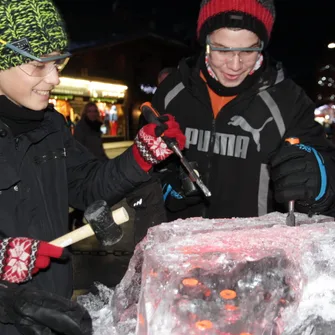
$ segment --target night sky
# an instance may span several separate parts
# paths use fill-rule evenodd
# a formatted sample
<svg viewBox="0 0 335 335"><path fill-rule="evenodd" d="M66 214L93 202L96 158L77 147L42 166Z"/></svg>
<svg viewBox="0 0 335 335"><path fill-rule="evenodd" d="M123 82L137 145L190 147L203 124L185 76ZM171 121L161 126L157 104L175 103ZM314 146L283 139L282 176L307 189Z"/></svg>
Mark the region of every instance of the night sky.
<svg viewBox="0 0 335 335"><path fill-rule="evenodd" d="M71 41L74 43L98 40L108 40L109 36L125 32L129 33L141 30L150 30L165 36L175 38L190 44L195 38L196 23L200 1L196 0L108 0L55 0L66 22ZM330 59L335 65L335 49L331 50L327 49L328 42L335 41L335 0L275 0L277 12L277 17L269 49L270 54L278 60L282 61L289 72L297 82L312 93L315 82L316 70Z"/></svg>

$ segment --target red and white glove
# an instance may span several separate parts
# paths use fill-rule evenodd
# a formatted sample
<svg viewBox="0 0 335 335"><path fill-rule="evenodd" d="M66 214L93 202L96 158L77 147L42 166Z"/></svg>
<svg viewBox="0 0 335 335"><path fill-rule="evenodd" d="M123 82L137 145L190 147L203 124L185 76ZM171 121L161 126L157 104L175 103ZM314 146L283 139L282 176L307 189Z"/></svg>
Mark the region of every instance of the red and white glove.
<svg viewBox="0 0 335 335"><path fill-rule="evenodd" d="M152 167L154 165L164 160L173 153L168 147L162 138L162 136L176 141L180 150L183 150L185 146L186 138L182 132L179 125L175 120L173 116L169 114L165 114L158 118L162 125L158 125L150 123L141 128L136 137L133 147L133 153L137 162L144 171L149 171Z"/></svg>
<svg viewBox="0 0 335 335"><path fill-rule="evenodd" d="M58 247L50 244L46 242L22 237L15 238L7 238L0 240L0 279L13 283L21 283L30 280L33 274L35 274L41 269L47 268L50 264L50 258L60 258L63 256L64 248Z"/></svg>

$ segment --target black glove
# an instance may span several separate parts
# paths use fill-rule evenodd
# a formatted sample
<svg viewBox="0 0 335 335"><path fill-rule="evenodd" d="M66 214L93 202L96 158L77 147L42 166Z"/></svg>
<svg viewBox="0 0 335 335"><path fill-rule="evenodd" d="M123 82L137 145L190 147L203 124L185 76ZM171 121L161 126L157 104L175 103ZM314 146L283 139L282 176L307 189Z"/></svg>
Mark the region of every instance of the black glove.
<svg viewBox="0 0 335 335"><path fill-rule="evenodd" d="M273 182L275 199L279 203L289 202L291 200L297 200L296 204L304 208L303 212L309 211L314 213L318 212L320 213L326 211L332 204L333 193L328 186L327 179L327 174L323 157L312 147L302 144L298 144L294 145L284 144L277 153L270 163L271 169L271 178Z"/></svg>
<svg viewBox="0 0 335 335"><path fill-rule="evenodd" d="M25 288L25 287L2 281L0 283L0 322L6 324L13 324L21 334L28 335L54 335L58 334L71 335L92 335L92 322L87 310L75 302L47 292L31 288Z"/></svg>
<svg viewBox="0 0 335 335"><path fill-rule="evenodd" d="M186 209L187 207L195 205L203 202L203 198L200 192L188 176L183 167L178 167L171 168L164 172L164 177L161 178L162 182L163 194L165 205L168 210L172 212L177 212ZM197 166L195 162L191 162L190 165L197 170Z"/></svg>
<svg viewBox="0 0 335 335"><path fill-rule="evenodd" d="M147 182L142 184L126 196L127 203L131 208L135 209L134 232L134 240L135 244L141 241L146 235L149 228L157 225L167 221L166 212L162 195L162 189L161 184L159 180L152 179Z"/></svg>

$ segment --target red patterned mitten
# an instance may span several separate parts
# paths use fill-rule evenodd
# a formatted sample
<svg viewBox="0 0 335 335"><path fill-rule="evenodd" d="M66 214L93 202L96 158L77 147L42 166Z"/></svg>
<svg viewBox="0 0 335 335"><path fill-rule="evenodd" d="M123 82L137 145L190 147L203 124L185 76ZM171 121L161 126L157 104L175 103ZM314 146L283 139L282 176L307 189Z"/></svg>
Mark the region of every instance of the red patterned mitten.
<svg viewBox="0 0 335 335"><path fill-rule="evenodd" d="M0 279L13 283L21 283L30 280L33 274L35 274L40 270L48 267L50 263L50 258L61 258L65 249L52 245L46 242L28 238L18 237L16 238L7 238L0 241Z"/></svg>
<svg viewBox="0 0 335 335"><path fill-rule="evenodd" d="M176 141L180 150L184 149L186 139L180 128L179 124L177 123L172 115L166 114L159 118L160 121L163 121L161 126L152 123L148 124L141 128L136 137L133 147L133 153L136 160L143 170L146 171L150 170L152 166L164 160L173 153L164 141L162 136Z"/></svg>

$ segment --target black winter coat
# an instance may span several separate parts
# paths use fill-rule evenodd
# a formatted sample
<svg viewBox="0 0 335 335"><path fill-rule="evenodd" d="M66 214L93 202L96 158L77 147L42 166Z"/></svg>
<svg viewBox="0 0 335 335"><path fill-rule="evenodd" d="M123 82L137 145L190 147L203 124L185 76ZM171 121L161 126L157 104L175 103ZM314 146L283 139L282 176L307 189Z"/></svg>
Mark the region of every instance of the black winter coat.
<svg viewBox="0 0 335 335"><path fill-rule="evenodd" d="M51 241L68 232L68 205L82 210L95 200L104 199L111 205L119 201L136 186L150 179L149 175L141 170L134 158L130 149L118 157L103 163L98 160L73 138L61 115L49 106L40 127L32 131L13 138L10 129L0 120L0 230L8 237L28 237L47 241ZM70 262L65 263L52 261L50 268L35 275L32 281L22 285L30 285L71 299L72 291L72 270ZM13 326L0 324L0 335L18 335Z"/></svg>
<svg viewBox="0 0 335 335"><path fill-rule="evenodd" d="M197 162L204 182L212 193L211 198L199 205L189 207L183 211L169 216L170 219L200 216L212 218L239 217L251 217L265 214L278 208L273 198L270 177L269 162L286 137L299 137L302 143L312 146L322 154L326 160L329 184L334 186L335 165L334 160L334 148L326 138L322 126L314 121L314 105L301 88L290 79L286 78L283 70L280 64L267 64L259 80L250 88L225 105L215 119L214 116L206 83L200 77L200 60L189 59L181 62L176 72L168 76L158 88L153 98L153 105L161 114L169 113L175 116L186 136L186 144L185 155L188 160Z"/></svg>

